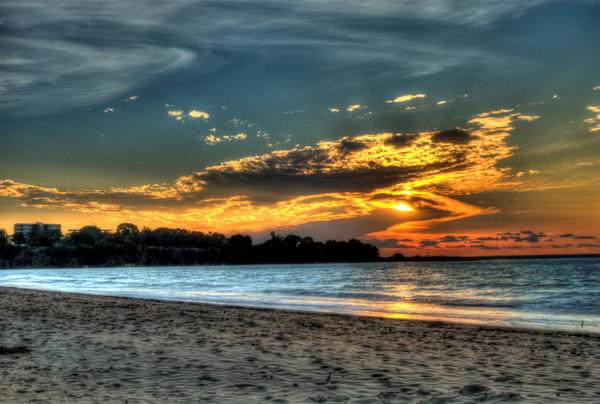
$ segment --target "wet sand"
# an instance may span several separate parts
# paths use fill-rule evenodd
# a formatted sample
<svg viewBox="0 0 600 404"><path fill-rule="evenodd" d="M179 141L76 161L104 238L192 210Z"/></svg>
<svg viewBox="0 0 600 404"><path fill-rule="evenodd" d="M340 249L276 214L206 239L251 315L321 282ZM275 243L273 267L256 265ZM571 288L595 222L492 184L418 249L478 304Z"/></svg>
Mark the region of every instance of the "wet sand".
<svg viewBox="0 0 600 404"><path fill-rule="evenodd" d="M0 403L187 403L208 402L231 403L309 403L313 402L364 403L472 403L476 402L579 403L600 403L600 335L531 330L274 310L36 291L0 287Z"/></svg>

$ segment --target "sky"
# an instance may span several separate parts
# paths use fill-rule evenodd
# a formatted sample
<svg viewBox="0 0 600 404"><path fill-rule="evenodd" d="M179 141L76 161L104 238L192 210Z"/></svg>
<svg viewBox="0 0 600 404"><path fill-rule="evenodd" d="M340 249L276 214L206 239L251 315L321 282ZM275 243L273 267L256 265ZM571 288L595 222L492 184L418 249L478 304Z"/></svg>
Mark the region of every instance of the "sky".
<svg viewBox="0 0 600 404"><path fill-rule="evenodd" d="M166 227L252 236L256 244L271 234L310 236L319 241L357 239L379 246L381 254L469 256L600 253L600 4L595 0L419 0L305 0L287 1L109 0L79 1L3 0L0 6L0 227L12 234L14 223L61 223L63 232L91 224L114 230L119 223L130 222L151 228Z"/></svg>

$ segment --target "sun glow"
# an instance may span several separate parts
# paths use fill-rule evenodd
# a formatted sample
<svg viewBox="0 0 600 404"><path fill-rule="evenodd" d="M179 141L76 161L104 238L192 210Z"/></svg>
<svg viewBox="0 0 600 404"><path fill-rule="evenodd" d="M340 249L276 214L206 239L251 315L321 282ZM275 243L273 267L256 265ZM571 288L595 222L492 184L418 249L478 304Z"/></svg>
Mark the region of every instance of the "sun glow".
<svg viewBox="0 0 600 404"><path fill-rule="evenodd" d="M401 204L394 205L393 208L402 211L414 211L404 203L399 203Z"/></svg>

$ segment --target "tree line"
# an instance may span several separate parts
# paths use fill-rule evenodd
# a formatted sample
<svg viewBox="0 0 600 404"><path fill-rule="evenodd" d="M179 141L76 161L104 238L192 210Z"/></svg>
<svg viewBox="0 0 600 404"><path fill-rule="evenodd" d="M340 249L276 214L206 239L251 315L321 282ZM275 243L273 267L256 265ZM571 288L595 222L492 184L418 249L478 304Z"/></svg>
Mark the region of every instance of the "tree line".
<svg viewBox="0 0 600 404"><path fill-rule="evenodd" d="M96 226L86 226L77 231L64 235L57 229L32 231L24 235L19 233L10 237L4 229L0 229L0 268L89 267L146 266L171 266L225 264L311 263L324 262L371 262L380 260L378 248L370 244L354 239L347 241L329 240L325 242L315 241L310 237L300 237L296 235L280 236L271 231L271 238L260 244L254 244L249 235L236 234L229 237L216 232L204 232L162 227L151 229L145 227L141 230L133 223L122 223L112 232L104 232Z"/></svg>

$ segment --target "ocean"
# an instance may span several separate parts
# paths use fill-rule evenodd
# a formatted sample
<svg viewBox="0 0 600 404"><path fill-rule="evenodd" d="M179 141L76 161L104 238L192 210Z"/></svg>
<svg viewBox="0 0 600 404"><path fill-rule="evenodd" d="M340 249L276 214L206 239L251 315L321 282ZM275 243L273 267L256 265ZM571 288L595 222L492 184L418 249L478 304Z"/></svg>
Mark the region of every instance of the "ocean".
<svg viewBox="0 0 600 404"><path fill-rule="evenodd" d="M0 286L56 291L210 303L412 319L462 322L478 324L525 327L570 331L600 332L600 258L564 258L560 259L515 259L439 262L421 262L334 264L160 267L0 270Z"/></svg>

